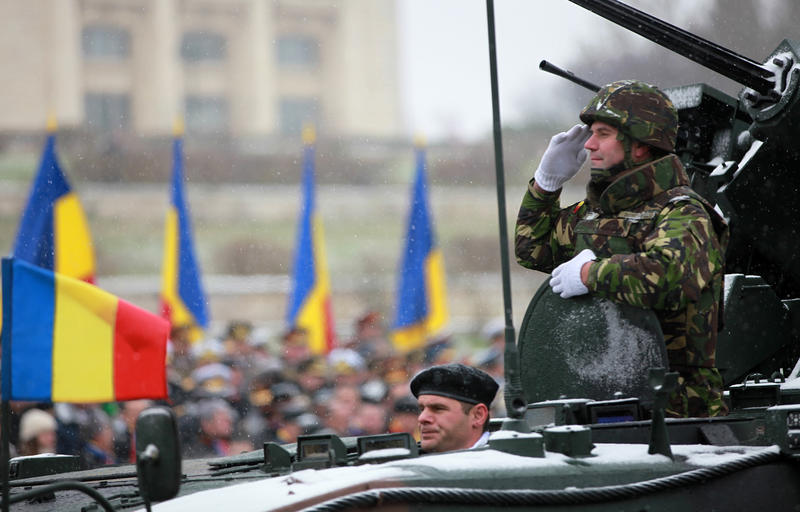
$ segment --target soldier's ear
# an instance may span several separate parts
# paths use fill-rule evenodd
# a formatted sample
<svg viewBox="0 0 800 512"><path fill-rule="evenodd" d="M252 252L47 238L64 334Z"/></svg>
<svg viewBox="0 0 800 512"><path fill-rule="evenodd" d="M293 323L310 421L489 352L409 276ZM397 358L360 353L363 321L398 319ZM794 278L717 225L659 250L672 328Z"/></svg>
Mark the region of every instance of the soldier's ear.
<svg viewBox="0 0 800 512"><path fill-rule="evenodd" d="M631 155L634 162L639 162L651 158L651 149L649 145L641 143L637 141L633 141L631 148Z"/></svg>
<svg viewBox="0 0 800 512"><path fill-rule="evenodd" d="M472 408L470 412L472 422L478 426L478 427L482 428L489 414L487 406L483 403L479 403Z"/></svg>

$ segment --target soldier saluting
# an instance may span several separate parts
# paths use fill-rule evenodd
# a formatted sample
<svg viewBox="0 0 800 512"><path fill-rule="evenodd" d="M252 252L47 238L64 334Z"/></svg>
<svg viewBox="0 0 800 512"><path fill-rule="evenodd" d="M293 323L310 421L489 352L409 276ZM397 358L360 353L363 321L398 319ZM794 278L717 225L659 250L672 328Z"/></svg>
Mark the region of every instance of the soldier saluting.
<svg viewBox="0 0 800 512"><path fill-rule="evenodd" d="M674 154L678 124L678 113L667 96L656 87L639 81L625 80L605 85L580 113L582 123L552 138L523 198L517 219L515 248L517 260L523 267L552 273L550 287L563 298L586 294L655 311L663 332L671 371L679 372L678 387L669 400L667 414L676 417L688 416L709 417L727 413L721 394L723 381L714 364L720 300L724 284L724 253L727 240L727 225L711 206L688 186L689 179L678 157ZM562 185L576 174L588 156L592 169L585 199L561 210L559 200Z"/></svg>

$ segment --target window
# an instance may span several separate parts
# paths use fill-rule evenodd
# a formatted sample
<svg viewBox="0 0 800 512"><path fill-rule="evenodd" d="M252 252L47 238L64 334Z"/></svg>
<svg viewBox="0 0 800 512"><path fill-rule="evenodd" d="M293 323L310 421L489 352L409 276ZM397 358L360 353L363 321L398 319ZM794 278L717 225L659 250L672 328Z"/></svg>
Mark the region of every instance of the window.
<svg viewBox="0 0 800 512"><path fill-rule="evenodd" d="M317 100L310 98L284 98L280 100L279 112L280 118L280 129L282 134L287 135L299 135L302 131L303 126L307 124L312 124L318 127L319 113L319 108Z"/></svg>
<svg viewBox="0 0 800 512"><path fill-rule="evenodd" d="M216 62L225 60L227 53L227 42L225 37L221 34L202 31L192 31L184 33L182 38L181 49L181 55L184 61L189 63L202 62Z"/></svg>
<svg viewBox="0 0 800 512"><path fill-rule="evenodd" d="M293 67L316 68L319 63L319 45L317 40L311 37L305 36L290 36L281 36L277 42L277 59L280 66Z"/></svg>
<svg viewBox="0 0 800 512"><path fill-rule="evenodd" d="M130 127L130 102L127 95L120 94L86 93L85 98L86 121L89 130L93 132L104 133L110 133L120 131L128 131Z"/></svg>
<svg viewBox="0 0 800 512"><path fill-rule="evenodd" d="M186 123L187 131L202 134L213 134L226 133L228 129L229 110L227 101L223 98L217 97L195 96L187 96L185 101Z"/></svg>
<svg viewBox="0 0 800 512"><path fill-rule="evenodd" d="M84 26L82 33L82 43L83 55L88 58L107 59L125 59L129 57L130 53L130 35L128 31L122 28L111 26Z"/></svg>

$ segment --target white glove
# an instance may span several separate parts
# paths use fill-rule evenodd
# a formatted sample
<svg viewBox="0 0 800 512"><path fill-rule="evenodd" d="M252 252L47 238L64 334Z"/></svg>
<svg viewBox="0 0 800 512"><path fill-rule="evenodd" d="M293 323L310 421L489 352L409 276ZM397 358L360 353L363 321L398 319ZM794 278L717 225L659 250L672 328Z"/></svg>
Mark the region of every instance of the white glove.
<svg viewBox="0 0 800 512"><path fill-rule="evenodd" d="M581 279L581 269L585 263L596 259L595 254L589 249L584 249L568 261L556 267L552 273L550 284L552 290L563 298L567 298L588 293L588 289L583 283Z"/></svg>
<svg viewBox="0 0 800 512"><path fill-rule="evenodd" d="M587 125L575 125L568 131L557 134L552 137L548 146L534 175L535 183L545 191L554 192L561 188L564 183L575 176L587 157L587 152L583 146L592 134Z"/></svg>

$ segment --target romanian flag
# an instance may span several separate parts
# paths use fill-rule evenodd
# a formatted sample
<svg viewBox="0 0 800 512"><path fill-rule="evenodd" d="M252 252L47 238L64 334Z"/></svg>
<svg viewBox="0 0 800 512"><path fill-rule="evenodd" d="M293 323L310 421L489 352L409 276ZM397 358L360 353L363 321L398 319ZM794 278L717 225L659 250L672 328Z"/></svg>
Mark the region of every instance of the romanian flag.
<svg viewBox="0 0 800 512"><path fill-rule="evenodd" d="M444 267L442 254L436 245L427 195L425 152L421 146L416 148L416 174L412 191L412 201L408 223L405 249L403 255L397 296L396 315L393 327L392 338L395 345L398 349L406 351L421 348L432 334L436 334L448 321Z"/></svg>
<svg viewBox="0 0 800 512"><path fill-rule="evenodd" d="M39 168L25 209L23 213L13 250L14 257L67 276L94 283L95 271L95 263L93 246L86 218L78 197L72 190L59 164L55 151L55 139L54 128L50 126Z"/></svg>
<svg viewBox="0 0 800 512"><path fill-rule="evenodd" d="M304 149L303 180L303 206L300 214L293 269L292 286L287 318L289 326L303 328L307 331L310 349L317 354L326 353L336 346L331 308L330 285L324 250L324 242L322 221L316 209L314 187L314 134L312 129L306 128L303 133Z"/></svg>
<svg viewBox="0 0 800 512"><path fill-rule="evenodd" d="M166 370L166 345L170 325L158 316L130 304L91 284L37 267L18 259L6 258L2 261L3 309L2 358L2 399L84 403L119 401L145 398L162 399L167 397Z"/></svg>
<svg viewBox="0 0 800 512"><path fill-rule="evenodd" d="M200 279L200 270L195 256L190 215L183 188L183 155L181 129L176 129L177 134L173 143L173 165L171 199L171 204L166 216L162 276L161 304L162 316L168 320L173 327L188 326L191 330L191 338L194 342L202 337L202 331L208 324L205 293Z"/></svg>

